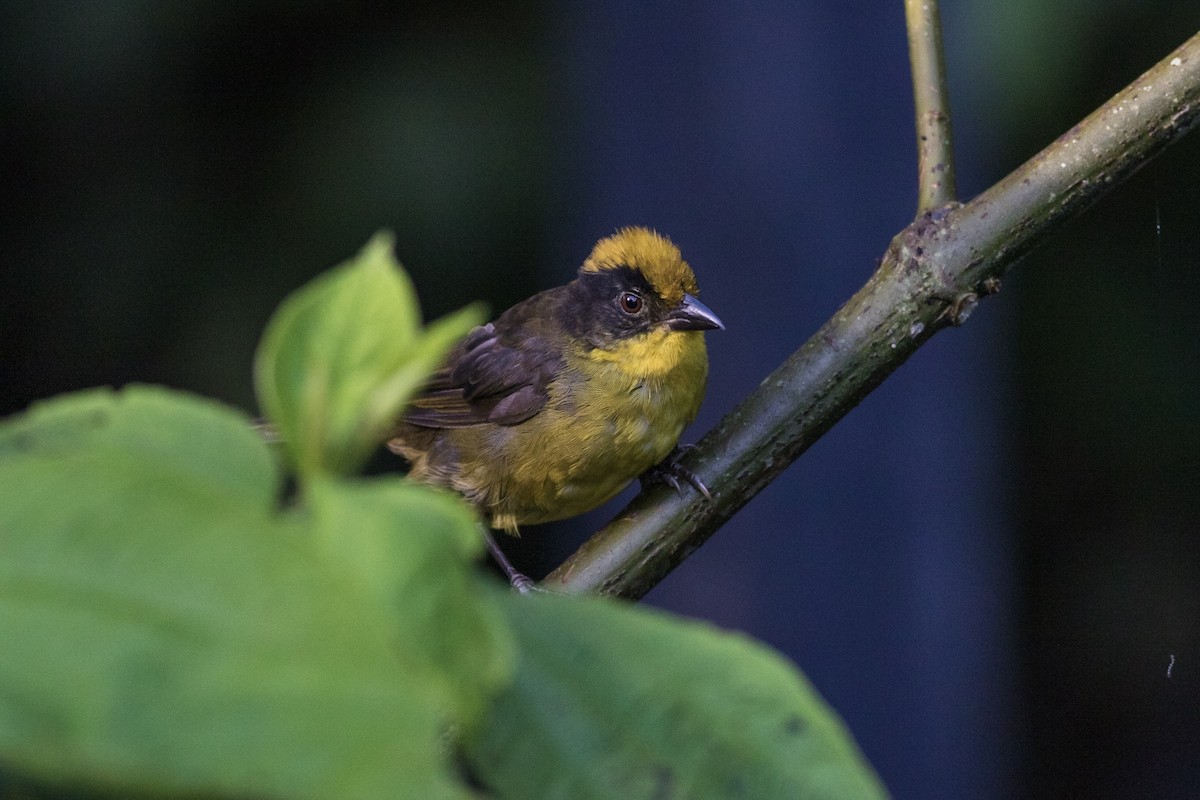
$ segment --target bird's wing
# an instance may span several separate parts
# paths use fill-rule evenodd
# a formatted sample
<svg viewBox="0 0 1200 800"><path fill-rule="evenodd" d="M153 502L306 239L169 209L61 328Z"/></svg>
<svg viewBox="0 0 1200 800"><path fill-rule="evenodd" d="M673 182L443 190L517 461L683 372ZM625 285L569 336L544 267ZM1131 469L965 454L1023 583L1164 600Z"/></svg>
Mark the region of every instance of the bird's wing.
<svg viewBox="0 0 1200 800"><path fill-rule="evenodd" d="M472 330L444 367L434 374L423 390L413 399L401 420L420 427L435 428L464 427L486 423L514 425L533 417L548 400L548 385L561 366L561 354L544 338L518 329L507 335L499 333L494 322Z"/></svg>

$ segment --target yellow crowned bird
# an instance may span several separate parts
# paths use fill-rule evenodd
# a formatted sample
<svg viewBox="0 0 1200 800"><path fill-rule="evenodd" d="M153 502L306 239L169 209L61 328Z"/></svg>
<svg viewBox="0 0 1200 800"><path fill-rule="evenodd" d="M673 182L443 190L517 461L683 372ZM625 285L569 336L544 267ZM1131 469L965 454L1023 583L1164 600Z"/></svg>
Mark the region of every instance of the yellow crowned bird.
<svg viewBox="0 0 1200 800"><path fill-rule="evenodd" d="M494 527L515 535L521 525L542 523L585 513L613 497L638 476L660 478L679 490L682 477L707 496L708 491L695 475L674 462L681 431L698 415L709 369L703 331L724 328L717 316L697 299L698 289L693 271L670 240L646 228L630 226L598 242L571 283L543 291L511 307L492 322L472 329L407 409L389 441L389 448L410 461L412 479L456 490L478 507ZM522 580L488 536L490 549L518 588Z"/></svg>

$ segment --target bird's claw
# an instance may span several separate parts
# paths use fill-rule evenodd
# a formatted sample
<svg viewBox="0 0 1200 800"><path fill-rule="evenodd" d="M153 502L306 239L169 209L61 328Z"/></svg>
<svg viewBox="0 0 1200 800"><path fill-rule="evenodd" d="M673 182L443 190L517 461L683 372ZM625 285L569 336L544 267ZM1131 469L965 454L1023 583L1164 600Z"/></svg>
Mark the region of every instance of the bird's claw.
<svg viewBox="0 0 1200 800"><path fill-rule="evenodd" d="M696 445L686 444L677 446L663 461L647 470L641 477L643 487L656 482L664 483L672 488L679 494L683 494L681 479L687 482L704 496L707 500L712 501L712 496L707 487L699 476L679 463L678 458L684 451L695 449Z"/></svg>
<svg viewBox="0 0 1200 800"><path fill-rule="evenodd" d="M521 573L515 573L509 577L511 588L521 595L529 594L538 588L532 579Z"/></svg>

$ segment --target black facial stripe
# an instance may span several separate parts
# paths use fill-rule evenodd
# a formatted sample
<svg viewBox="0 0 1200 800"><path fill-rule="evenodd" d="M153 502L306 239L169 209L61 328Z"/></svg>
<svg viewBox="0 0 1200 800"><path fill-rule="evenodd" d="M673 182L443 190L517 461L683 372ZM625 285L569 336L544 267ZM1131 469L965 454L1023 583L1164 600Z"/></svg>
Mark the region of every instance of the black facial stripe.
<svg viewBox="0 0 1200 800"><path fill-rule="evenodd" d="M583 338L596 347L644 332L663 320L669 310L641 272L625 265L594 272L582 272L573 284L570 301L561 308L561 323L572 334ZM644 312L635 315L622 311L618 298L626 291L637 292L645 302Z"/></svg>

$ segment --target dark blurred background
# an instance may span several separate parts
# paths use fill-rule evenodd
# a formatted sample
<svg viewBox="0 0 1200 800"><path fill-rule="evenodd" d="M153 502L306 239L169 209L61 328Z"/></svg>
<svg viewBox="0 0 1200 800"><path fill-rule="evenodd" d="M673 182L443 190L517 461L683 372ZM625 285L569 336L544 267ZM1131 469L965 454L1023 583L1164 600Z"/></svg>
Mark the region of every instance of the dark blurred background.
<svg viewBox="0 0 1200 800"><path fill-rule="evenodd" d="M570 277L595 240L626 224L646 224L672 235L699 274L704 298L729 328L709 336L712 370L707 404L688 438L697 439L864 283L892 236L913 217L915 152L902 2L890 2L507 4L277 2L111 3L11 2L0 5L0 214L0 413L14 413L38 398L93 385L150 380L254 407L249 370L258 333L284 293L355 252L377 228L391 228L431 318L480 298L494 310ZM1168 152L1025 260L964 328L937 337L649 596L654 604L751 633L791 656L841 714L897 798L1194 798L1200 775L1200 136ZM1106 0L1088 3L947 3L945 26L962 196L969 198L1003 176L1200 28L1196 0ZM509 542L520 565L545 571L618 508Z"/></svg>

